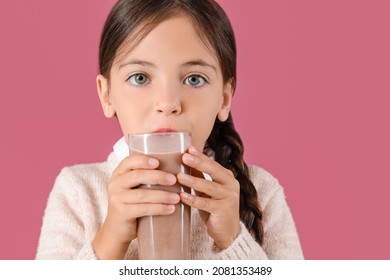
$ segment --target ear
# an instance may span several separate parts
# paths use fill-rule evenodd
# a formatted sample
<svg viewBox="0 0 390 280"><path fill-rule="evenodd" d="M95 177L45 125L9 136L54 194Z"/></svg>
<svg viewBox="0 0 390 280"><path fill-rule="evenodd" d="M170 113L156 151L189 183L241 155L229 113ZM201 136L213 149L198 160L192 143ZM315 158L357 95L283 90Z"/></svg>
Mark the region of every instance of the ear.
<svg viewBox="0 0 390 280"><path fill-rule="evenodd" d="M226 121L229 115L230 109L231 109L231 105L232 97L234 92L234 88L230 79L225 85L224 87L223 94L223 103L221 108L218 113L218 119L222 122Z"/></svg>
<svg viewBox="0 0 390 280"><path fill-rule="evenodd" d="M108 82L106 78L104 76L99 74L96 79L98 95L101 103L104 114L107 118L112 118L115 114L115 110L111 103L110 99Z"/></svg>

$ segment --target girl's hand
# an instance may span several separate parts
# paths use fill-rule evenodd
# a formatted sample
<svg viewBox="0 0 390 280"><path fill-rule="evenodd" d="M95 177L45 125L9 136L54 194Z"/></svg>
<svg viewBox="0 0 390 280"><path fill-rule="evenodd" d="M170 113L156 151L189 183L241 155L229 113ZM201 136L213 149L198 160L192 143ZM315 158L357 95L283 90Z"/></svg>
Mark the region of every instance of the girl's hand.
<svg viewBox="0 0 390 280"><path fill-rule="evenodd" d="M230 246L240 232L239 204L240 190L240 186L238 182L231 171L223 167L218 163L212 159L201 153L197 152L195 148L191 147L182 157L184 164L192 168L192 174L198 173L198 177L183 174L181 173L177 175L178 181L181 184L193 188L196 192L195 196L184 192L180 194L181 201L188 205L199 209L202 218L206 224L210 237L214 239L216 246L222 250ZM213 181L204 180L201 171L210 175Z"/></svg>
<svg viewBox="0 0 390 280"><path fill-rule="evenodd" d="M123 259L124 256L131 241L137 237L137 218L150 215L168 215L174 212L174 204L177 204L180 200L179 194L160 190L140 189L135 187L144 184L156 184L169 186L175 184L177 178L173 175L156 169L160 163L156 160L144 155L133 155L124 159L114 171L108 187L108 211L105 221L100 230L97 234L93 243L94 250L99 259Z"/></svg>

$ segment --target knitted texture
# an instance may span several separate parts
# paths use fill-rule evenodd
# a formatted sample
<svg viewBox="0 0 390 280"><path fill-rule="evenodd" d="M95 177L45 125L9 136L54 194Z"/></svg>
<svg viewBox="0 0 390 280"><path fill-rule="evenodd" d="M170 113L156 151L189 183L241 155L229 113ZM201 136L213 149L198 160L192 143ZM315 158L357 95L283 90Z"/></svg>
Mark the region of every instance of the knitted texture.
<svg viewBox="0 0 390 280"><path fill-rule="evenodd" d="M36 259L96 259L92 243L107 214L108 198L107 188L112 173L120 162L112 152L106 162L77 165L63 168L57 178L48 200L43 219ZM230 247L223 250L219 250L207 233L207 229L200 217L197 209L191 209L191 259L304 259L299 239L293 218L285 198L284 191L277 179L263 169L249 164L250 177L257 190L260 204L263 210L264 242L262 246L257 243L241 221L241 231ZM137 240L133 240L130 244L124 259L138 259Z"/></svg>

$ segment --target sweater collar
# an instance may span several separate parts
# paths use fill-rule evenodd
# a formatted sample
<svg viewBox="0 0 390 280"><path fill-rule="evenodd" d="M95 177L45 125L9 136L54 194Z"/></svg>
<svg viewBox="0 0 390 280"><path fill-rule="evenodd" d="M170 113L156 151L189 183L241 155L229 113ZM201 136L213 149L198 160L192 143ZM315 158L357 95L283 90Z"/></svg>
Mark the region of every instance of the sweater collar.
<svg viewBox="0 0 390 280"><path fill-rule="evenodd" d="M124 137L122 137L114 144L113 149L115 156L119 159L117 160L122 161L125 157L129 156L129 148L127 143L126 142Z"/></svg>

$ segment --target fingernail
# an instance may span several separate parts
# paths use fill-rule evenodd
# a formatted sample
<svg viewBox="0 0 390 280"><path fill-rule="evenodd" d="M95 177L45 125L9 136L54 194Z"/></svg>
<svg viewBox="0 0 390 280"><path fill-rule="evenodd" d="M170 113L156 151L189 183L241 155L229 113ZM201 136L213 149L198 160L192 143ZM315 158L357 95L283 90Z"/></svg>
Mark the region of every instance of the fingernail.
<svg viewBox="0 0 390 280"><path fill-rule="evenodd" d="M183 173L180 173L179 176L182 181L188 181L189 180L189 176Z"/></svg>
<svg viewBox="0 0 390 280"><path fill-rule="evenodd" d="M176 177L175 176L171 174L167 174L167 179L169 182L170 183L174 183L176 181Z"/></svg>
<svg viewBox="0 0 390 280"><path fill-rule="evenodd" d="M176 193L172 193L170 196L170 201L174 202L178 202L180 200L180 196Z"/></svg>
<svg viewBox="0 0 390 280"><path fill-rule="evenodd" d="M149 164L152 166L157 166L159 162L158 160L153 158L149 158Z"/></svg>
<svg viewBox="0 0 390 280"><path fill-rule="evenodd" d="M197 155L198 155L198 153L197 149L193 146L191 146L189 150L192 154Z"/></svg>
<svg viewBox="0 0 390 280"><path fill-rule="evenodd" d="M167 208L169 211L174 211L175 210L175 206L173 205L168 205Z"/></svg>
<svg viewBox="0 0 390 280"><path fill-rule="evenodd" d="M184 158L186 161L193 162L195 159L193 156L187 153L188 154L184 154Z"/></svg>
<svg viewBox="0 0 390 280"><path fill-rule="evenodd" d="M183 199L188 201L189 199L190 201L190 195L188 193L182 192Z"/></svg>

